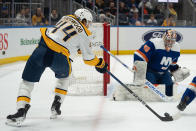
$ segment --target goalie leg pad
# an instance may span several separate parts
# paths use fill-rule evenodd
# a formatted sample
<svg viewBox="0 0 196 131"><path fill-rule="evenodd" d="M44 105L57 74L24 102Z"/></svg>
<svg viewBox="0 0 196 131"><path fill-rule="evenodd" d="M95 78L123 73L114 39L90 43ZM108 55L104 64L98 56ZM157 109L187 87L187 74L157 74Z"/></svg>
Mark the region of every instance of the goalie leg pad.
<svg viewBox="0 0 196 131"><path fill-rule="evenodd" d="M125 90L127 89L125 89L120 85L118 85L115 89L114 93L113 94L113 100L118 101L125 101L126 99L126 93L129 92Z"/></svg>
<svg viewBox="0 0 196 131"><path fill-rule="evenodd" d="M144 85L145 84L146 76L147 63L144 61L135 61L134 64L135 70L134 74L134 78L133 83L137 85Z"/></svg>
<svg viewBox="0 0 196 131"><path fill-rule="evenodd" d="M190 70L185 67L181 67L183 68L180 68L177 70L173 72L172 73L173 76L176 82L180 82L187 78L190 74Z"/></svg>
<svg viewBox="0 0 196 131"><path fill-rule="evenodd" d="M118 85L115 90L113 94L113 100L120 101L136 100L137 100L133 95L120 85ZM142 90L146 90L147 89L142 86L131 84L127 84L125 85L135 93L137 94L141 94L139 95L142 96L141 93L144 91Z"/></svg>

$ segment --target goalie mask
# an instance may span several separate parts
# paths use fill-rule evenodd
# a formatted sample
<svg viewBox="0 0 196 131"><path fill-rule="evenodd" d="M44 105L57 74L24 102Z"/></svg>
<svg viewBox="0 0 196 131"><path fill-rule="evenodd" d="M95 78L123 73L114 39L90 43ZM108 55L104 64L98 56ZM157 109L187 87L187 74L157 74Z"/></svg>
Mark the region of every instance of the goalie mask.
<svg viewBox="0 0 196 131"><path fill-rule="evenodd" d="M93 20L93 17L90 11L86 9L77 9L74 14L80 21L85 20L86 20L87 24L86 22L86 26L90 26Z"/></svg>
<svg viewBox="0 0 196 131"><path fill-rule="evenodd" d="M177 35L176 36L176 31L171 29L167 30L163 35L163 38L165 46L166 47L172 48L173 44L175 44Z"/></svg>

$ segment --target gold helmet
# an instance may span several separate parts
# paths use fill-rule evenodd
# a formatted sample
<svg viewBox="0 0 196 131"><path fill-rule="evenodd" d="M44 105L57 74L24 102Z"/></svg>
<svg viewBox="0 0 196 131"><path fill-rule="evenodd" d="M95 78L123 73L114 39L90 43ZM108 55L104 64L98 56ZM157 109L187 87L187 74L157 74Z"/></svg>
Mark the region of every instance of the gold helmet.
<svg viewBox="0 0 196 131"><path fill-rule="evenodd" d="M163 38L165 46L170 47L170 49L173 45L174 44L175 44L177 36L176 31L171 29L167 30L166 31L163 35Z"/></svg>

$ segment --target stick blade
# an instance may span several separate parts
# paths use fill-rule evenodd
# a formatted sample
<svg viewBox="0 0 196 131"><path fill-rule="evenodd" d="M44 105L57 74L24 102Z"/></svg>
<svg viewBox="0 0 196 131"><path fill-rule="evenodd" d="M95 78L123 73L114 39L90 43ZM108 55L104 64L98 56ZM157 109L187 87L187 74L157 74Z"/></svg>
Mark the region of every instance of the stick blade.
<svg viewBox="0 0 196 131"><path fill-rule="evenodd" d="M172 116L171 117L169 113L164 113L164 117L160 117L161 120L165 122L172 121L174 120Z"/></svg>

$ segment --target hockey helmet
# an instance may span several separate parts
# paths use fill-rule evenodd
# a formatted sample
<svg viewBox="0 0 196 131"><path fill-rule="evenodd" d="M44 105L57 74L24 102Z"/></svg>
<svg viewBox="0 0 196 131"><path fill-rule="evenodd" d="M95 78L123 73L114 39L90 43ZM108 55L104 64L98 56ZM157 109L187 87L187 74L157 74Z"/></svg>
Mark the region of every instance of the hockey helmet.
<svg viewBox="0 0 196 131"><path fill-rule="evenodd" d="M91 23L92 23L93 19L93 17L90 11L86 9L82 8L81 9L77 9L74 14L77 18L81 21L85 19L87 21L87 25Z"/></svg>
<svg viewBox="0 0 196 131"><path fill-rule="evenodd" d="M163 35L163 38L165 46L172 48L173 44L176 42L177 34L176 36L176 31L171 29L167 30L166 31Z"/></svg>

